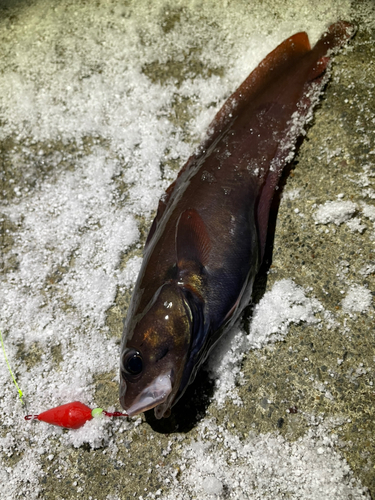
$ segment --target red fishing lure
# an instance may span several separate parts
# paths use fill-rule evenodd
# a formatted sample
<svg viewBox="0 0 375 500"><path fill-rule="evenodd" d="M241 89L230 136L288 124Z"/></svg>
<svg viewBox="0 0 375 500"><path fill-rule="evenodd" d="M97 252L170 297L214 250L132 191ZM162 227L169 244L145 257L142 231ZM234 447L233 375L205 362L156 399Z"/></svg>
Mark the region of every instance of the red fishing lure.
<svg viewBox="0 0 375 500"><path fill-rule="evenodd" d="M130 416L126 413L120 412L108 412L100 408L92 409L78 401L74 401L74 402L61 405L41 413L38 415L26 415L24 420L38 420L65 428L70 429L78 429L93 418L101 416L103 414L109 417L123 417ZM11 376L18 391L21 403L24 404L22 399L23 395L22 391L19 387L11 369L6 354L2 334L0 329L0 342L7 365Z"/></svg>
<svg viewBox="0 0 375 500"><path fill-rule="evenodd" d="M78 401L73 401L75 402L65 404L45 411L37 415L26 415L24 420L39 420L54 425L69 429L78 429L93 418L103 414L109 417L124 417L128 416L126 413L116 412L111 413L99 408L92 409Z"/></svg>

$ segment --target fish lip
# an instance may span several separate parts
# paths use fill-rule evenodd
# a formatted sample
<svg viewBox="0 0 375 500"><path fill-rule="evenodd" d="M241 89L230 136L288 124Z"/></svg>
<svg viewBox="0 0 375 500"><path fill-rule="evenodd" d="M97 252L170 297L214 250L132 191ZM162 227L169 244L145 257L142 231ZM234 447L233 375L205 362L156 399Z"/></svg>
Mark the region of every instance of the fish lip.
<svg viewBox="0 0 375 500"><path fill-rule="evenodd" d="M120 382L119 393L119 397L120 403L123 409L125 409L125 397L127 385L125 381L121 378L121 374L120 376Z"/></svg>
<svg viewBox="0 0 375 500"><path fill-rule="evenodd" d="M133 416L153 408L165 402L172 391L171 371L167 372L167 373L160 375L148 386L139 394L130 407L126 408L124 404L125 402L125 391L121 393L121 403L128 415Z"/></svg>

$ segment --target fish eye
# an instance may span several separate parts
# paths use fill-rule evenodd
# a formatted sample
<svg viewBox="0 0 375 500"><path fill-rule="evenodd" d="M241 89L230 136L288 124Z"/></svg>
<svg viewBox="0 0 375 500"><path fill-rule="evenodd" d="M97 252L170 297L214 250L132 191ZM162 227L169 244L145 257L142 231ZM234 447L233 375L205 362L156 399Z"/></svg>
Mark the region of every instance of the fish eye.
<svg viewBox="0 0 375 500"><path fill-rule="evenodd" d="M140 352L132 349L125 353L123 360L123 370L125 374L132 375L139 375L142 371L143 367L143 363L142 358Z"/></svg>

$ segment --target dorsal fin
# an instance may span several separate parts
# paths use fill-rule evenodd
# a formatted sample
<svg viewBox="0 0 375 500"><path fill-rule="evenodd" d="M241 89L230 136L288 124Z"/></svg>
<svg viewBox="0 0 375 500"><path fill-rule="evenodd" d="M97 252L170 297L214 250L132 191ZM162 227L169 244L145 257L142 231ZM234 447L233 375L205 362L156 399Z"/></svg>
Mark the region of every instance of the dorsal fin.
<svg viewBox="0 0 375 500"><path fill-rule="evenodd" d="M178 267L181 267L183 262L188 262L192 261L198 263L202 266L206 266L208 262L211 244L207 229L201 217L195 209L188 209L181 214L177 224L176 233L176 245L177 263Z"/></svg>
<svg viewBox="0 0 375 500"><path fill-rule="evenodd" d="M281 56L285 49L287 57L296 57L300 53L301 62L299 67L304 68L303 73L305 83L302 95L299 102L298 117L294 116L294 127L289 127L289 135L282 140L274 159L274 163L267 173L266 178L261 190L256 210L261 252L261 259L263 259L267 237L269 213L272 200L284 167L292 152L297 138L301 131L309 112L316 102L316 98L325 78L325 71L329 62L330 53L341 47L355 32L353 26L343 20L330 26L312 49L308 50L309 42L305 33L299 33L288 39L267 56L265 63L275 55ZM294 45L296 41L299 47L296 53ZM303 61L302 57L305 49L306 53ZM241 87L247 83L247 78ZM257 71L260 66L253 73Z"/></svg>

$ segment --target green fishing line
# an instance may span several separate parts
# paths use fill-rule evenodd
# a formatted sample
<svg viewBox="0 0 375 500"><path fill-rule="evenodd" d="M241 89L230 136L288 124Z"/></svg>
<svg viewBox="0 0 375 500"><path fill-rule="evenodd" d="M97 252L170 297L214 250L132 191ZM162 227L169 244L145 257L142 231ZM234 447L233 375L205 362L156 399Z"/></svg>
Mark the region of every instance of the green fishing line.
<svg viewBox="0 0 375 500"><path fill-rule="evenodd" d="M6 353L4 344L1 329L0 332L0 338L3 352L5 360L9 370L11 376L16 387L18 391L19 397L22 405L23 403L24 405L23 398L22 400L23 395L22 391L18 385L18 384L14 376L9 363Z"/></svg>

